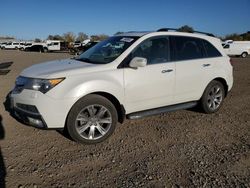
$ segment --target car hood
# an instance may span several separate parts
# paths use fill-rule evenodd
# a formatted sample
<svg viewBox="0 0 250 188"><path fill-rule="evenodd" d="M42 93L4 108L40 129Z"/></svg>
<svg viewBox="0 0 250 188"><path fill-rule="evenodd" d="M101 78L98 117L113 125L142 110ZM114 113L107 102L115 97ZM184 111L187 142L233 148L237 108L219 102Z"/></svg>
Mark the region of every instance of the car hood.
<svg viewBox="0 0 250 188"><path fill-rule="evenodd" d="M83 73L97 71L105 67L105 65L92 64L79 61L72 59L66 59L62 60L57 60L43 63L34 65L25 69L20 75L22 76L36 78L44 78L44 79L48 78L52 78L65 77L71 75L81 74Z"/></svg>

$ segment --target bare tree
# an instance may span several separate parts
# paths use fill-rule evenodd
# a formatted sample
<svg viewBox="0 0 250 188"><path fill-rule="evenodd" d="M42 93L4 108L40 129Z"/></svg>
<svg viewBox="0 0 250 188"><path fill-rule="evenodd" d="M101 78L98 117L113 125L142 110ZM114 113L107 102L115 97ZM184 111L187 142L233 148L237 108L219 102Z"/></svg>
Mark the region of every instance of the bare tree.
<svg viewBox="0 0 250 188"><path fill-rule="evenodd" d="M54 36L52 35L48 35L47 40L54 40Z"/></svg>
<svg viewBox="0 0 250 188"><path fill-rule="evenodd" d="M38 43L41 42L41 39L37 38L35 38L34 42Z"/></svg>
<svg viewBox="0 0 250 188"><path fill-rule="evenodd" d="M107 39L109 36L105 34L103 34L99 35L100 42L101 41Z"/></svg>
<svg viewBox="0 0 250 188"><path fill-rule="evenodd" d="M101 41L107 39L109 36L105 34L101 34L99 35L93 35L91 36L91 40L96 41Z"/></svg>
<svg viewBox="0 0 250 188"><path fill-rule="evenodd" d="M115 35L117 35L125 33L123 32L119 31L114 34Z"/></svg>
<svg viewBox="0 0 250 188"><path fill-rule="evenodd" d="M65 34L64 32L63 37L65 41L71 43L69 42L74 42L76 38L75 34L72 32L68 32L66 33Z"/></svg>
<svg viewBox="0 0 250 188"><path fill-rule="evenodd" d="M77 41L81 41L81 42L87 39L88 39L88 35L82 32L79 32L77 38L76 39Z"/></svg>
<svg viewBox="0 0 250 188"><path fill-rule="evenodd" d="M55 35L49 35L47 38L47 40L57 40L64 41L64 38L61 36L57 34Z"/></svg>
<svg viewBox="0 0 250 188"><path fill-rule="evenodd" d="M191 26L185 25L181 27L178 29L178 31L183 32L188 32L192 33L194 30Z"/></svg>

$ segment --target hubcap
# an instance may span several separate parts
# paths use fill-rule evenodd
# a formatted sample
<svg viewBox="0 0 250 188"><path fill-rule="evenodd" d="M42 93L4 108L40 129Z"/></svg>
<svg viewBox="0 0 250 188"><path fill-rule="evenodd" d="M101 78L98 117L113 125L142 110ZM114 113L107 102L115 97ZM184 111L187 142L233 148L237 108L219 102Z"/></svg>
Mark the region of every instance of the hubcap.
<svg viewBox="0 0 250 188"><path fill-rule="evenodd" d="M101 105L93 104L95 105L90 105L86 107L82 110L80 112L77 116L75 123L76 129L79 135L85 139L90 140L95 140L100 138L104 136L109 130L112 124L112 117L110 111L105 107Z"/></svg>
<svg viewBox="0 0 250 188"><path fill-rule="evenodd" d="M208 95L207 103L208 107L212 110L214 110L218 109L221 103L223 98L223 94L222 90L220 86L216 85L217 86L213 86L210 91Z"/></svg>

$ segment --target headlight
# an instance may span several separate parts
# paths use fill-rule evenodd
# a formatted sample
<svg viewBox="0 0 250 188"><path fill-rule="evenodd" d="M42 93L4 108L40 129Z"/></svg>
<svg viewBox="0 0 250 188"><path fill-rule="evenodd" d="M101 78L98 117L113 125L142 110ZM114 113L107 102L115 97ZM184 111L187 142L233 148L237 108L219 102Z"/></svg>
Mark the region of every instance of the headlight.
<svg viewBox="0 0 250 188"><path fill-rule="evenodd" d="M44 79L30 78L19 76L16 80L16 85L15 90L19 91L20 93L23 89L27 89L39 91L43 93L45 93L47 92L54 87L64 80L66 78L48 79Z"/></svg>

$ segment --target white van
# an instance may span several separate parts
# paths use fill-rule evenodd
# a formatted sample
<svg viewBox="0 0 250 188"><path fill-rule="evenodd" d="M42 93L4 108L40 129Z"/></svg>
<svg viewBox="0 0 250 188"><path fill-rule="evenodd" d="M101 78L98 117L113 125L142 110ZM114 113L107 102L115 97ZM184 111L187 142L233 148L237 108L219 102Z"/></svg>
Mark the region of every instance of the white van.
<svg viewBox="0 0 250 188"><path fill-rule="evenodd" d="M222 43L224 49L227 55L232 56L240 56L244 58L248 56L250 53L250 41L227 41L229 42L225 41L227 42Z"/></svg>
<svg viewBox="0 0 250 188"><path fill-rule="evenodd" d="M60 51L61 47L60 45L60 41L58 40L47 40L46 43L48 50L49 51Z"/></svg>

